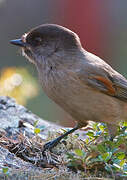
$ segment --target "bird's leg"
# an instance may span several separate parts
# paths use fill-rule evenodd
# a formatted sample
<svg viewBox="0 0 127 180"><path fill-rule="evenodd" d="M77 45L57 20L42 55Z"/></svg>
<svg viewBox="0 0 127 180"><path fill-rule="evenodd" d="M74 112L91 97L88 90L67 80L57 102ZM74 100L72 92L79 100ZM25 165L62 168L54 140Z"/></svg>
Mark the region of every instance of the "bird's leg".
<svg viewBox="0 0 127 180"><path fill-rule="evenodd" d="M76 126L62 135L51 141L50 141L43 146L43 150L41 151L44 152L46 150L50 150L58 144L61 140L62 139L67 136L67 135L72 133L79 128L78 123Z"/></svg>

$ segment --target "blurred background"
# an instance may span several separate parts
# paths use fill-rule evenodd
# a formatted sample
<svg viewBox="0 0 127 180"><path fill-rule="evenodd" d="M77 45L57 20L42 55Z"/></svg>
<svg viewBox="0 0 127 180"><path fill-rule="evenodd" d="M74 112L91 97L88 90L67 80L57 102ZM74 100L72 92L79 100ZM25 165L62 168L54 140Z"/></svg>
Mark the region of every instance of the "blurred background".
<svg viewBox="0 0 127 180"><path fill-rule="evenodd" d="M25 106L30 110L44 119L55 122L62 125L67 126L73 126L74 121L73 123L70 117L64 112L45 95L39 85L37 78L37 73L35 67L31 64L23 57L22 57L19 49L9 44L9 40L19 38L23 33L36 26L45 23L55 23L66 27L78 33L84 48L102 58L115 68L118 71L127 77L127 1L125 0L121 1L117 0L113 1L109 0L104 1L100 0L85 0L81 1L67 0L62 1L58 0L35 0L23 0L19 1L15 0L0 0L0 95L7 95L16 98L17 102Z"/></svg>

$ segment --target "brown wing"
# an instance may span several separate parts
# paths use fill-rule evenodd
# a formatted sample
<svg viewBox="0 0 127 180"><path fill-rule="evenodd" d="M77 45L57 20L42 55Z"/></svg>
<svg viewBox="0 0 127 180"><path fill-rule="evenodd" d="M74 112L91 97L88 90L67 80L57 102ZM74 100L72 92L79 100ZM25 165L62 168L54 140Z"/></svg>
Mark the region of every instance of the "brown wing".
<svg viewBox="0 0 127 180"><path fill-rule="evenodd" d="M77 70L75 76L81 83L87 84L96 90L104 93L111 96L118 98L123 101L127 101L127 79L123 77L120 73L117 72L109 65L101 59L98 57L90 53L85 51L84 63L82 63L82 68L80 65L80 69Z"/></svg>
<svg viewBox="0 0 127 180"><path fill-rule="evenodd" d="M124 77L120 75L120 78L119 75L116 79L116 77L112 78L114 77L107 78L109 77L95 76L90 76L88 79L88 84L92 86L94 88L107 94L115 97L120 99L124 101L127 101L127 81Z"/></svg>
<svg viewBox="0 0 127 180"><path fill-rule="evenodd" d="M90 80L87 81L90 83L91 82L91 85L92 85L92 81L95 81L93 85L95 85L95 83L98 84L99 86L98 86L98 91L100 89L100 91L102 91L110 95L113 95L114 96L116 94L116 89L113 87L113 83L111 82L111 80L109 80L109 79L101 76L91 76L91 77L89 77ZM99 88L100 86L101 88ZM92 80L92 81L89 81ZM96 88L97 88L97 85Z"/></svg>

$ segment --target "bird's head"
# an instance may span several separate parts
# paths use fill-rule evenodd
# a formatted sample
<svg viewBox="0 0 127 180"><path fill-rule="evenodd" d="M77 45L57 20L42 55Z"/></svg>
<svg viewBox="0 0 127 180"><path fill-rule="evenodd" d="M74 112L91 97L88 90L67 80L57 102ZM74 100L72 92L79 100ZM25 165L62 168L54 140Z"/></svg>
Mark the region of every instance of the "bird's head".
<svg viewBox="0 0 127 180"><path fill-rule="evenodd" d="M37 27L24 34L21 38L22 39L11 40L10 42L15 45L20 46L22 49L23 55L33 63L36 64L38 63L41 64L47 59L45 58L49 58L53 59L54 56L58 57L55 59L62 59L62 56L65 60L65 57L63 56L68 56L69 54L74 55L77 50L81 48L81 46L79 38L77 34L66 28L58 25L52 24L45 24Z"/></svg>

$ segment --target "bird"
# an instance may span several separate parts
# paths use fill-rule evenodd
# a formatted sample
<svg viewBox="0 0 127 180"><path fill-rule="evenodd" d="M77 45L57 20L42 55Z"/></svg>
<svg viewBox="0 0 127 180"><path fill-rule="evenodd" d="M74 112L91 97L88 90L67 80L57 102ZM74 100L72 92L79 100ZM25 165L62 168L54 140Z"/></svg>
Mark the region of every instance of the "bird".
<svg viewBox="0 0 127 180"><path fill-rule="evenodd" d="M91 53L84 49L81 43L79 36L74 32L65 27L55 24L43 24L32 29L26 33L22 35L20 39L11 40L10 43L17 46L21 47L23 56L25 56L29 61L35 65L37 70L40 83L44 91L50 99L51 99L57 104L65 111L77 122L76 126L62 135L53 140L46 143L43 148L44 151L48 149L50 150L58 144L64 137L78 129L87 126L90 121L104 123L106 123L111 137L115 136L119 122L127 120L127 79L108 64L103 60L97 56Z"/></svg>

